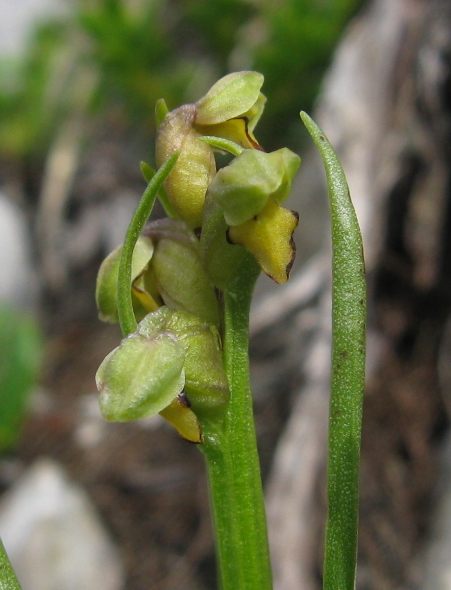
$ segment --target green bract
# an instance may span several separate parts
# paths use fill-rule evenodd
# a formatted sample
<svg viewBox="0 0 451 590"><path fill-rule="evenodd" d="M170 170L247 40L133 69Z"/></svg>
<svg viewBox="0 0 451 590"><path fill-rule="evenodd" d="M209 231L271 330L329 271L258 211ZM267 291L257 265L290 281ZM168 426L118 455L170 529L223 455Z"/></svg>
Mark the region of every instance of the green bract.
<svg viewBox="0 0 451 590"><path fill-rule="evenodd" d="M212 196L219 204L223 210L225 219L228 225L233 226L246 222L261 212L270 198L280 204L287 198L291 189L291 183L300 165L300 158L286 147L274 152L268 153L255 150L245 150L233 160L231 164L221 169L216 175L210 184L209 191Z"/></svg>

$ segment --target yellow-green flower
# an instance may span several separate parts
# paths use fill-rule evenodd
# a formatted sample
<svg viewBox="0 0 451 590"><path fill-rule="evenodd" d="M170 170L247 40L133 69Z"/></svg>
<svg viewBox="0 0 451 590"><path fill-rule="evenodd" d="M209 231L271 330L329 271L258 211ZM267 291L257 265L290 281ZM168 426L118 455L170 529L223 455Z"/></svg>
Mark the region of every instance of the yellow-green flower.
<svg viewBox="0 0 451 590"><path fill-rule="evenodd" d="M146 288L143 282L149 268L149 264L154 252L154 247L151 240L141 236L137 242L133 253L131 273L133 303L135 314L141 320L147 312L156 310L162 304L162 300L150 285L149 280ZM115 323L119 322L117 307L117 289L120 259L122 252L122 244L108 255L102 263L98 273L96 287L96 301L100 319L107 322Z"/></svg>
<svg viewBox="0 0 451 590"><path fill-rule="evenodd" d="M204 416L218 416L222 414L230 395L222 358L222 353L217 329L191 314L162 307L146 316L139 324L137 331L126 337L103 361L96 374L96 383L100 393L100 405L102 413L107 420L123 422L147 417L159 413L173 425L183 437L193 442L203 442L198 418Z"/></svg>
<svg viewBox="0 0 451 590"><path fill-rule="evenodd" d="M226 223L230 226L228 233L229 240L233 243L241 245L256 258L263 271L278 283L287 282L295 254L295 249L292 235L298 223L297 215L279 205L289 196L292 181L300 165L300 158L288 149L284 148L271 153L267 153L253 150L245 150L228 165L217 173L210 185L209 194L222 209Z"/></svg>
<svg viewBox="0 0 451 590"><path fill-rule="evenodd" d="M246 222L262 211L269 199L272 199L279 204L285 201L291 191L291 183L300 165L300 158L286 147L270 153L253 150L245 150L227 166L218 171L209 188L210 193L223 210L225 219L228 225L233 226Z"/></svg>
<svg viewBox="0 0 451 590"><path fill-rule="evenodd" d="M215 136L230 140L245 148L260 148L252 132L262 112L265 100L260 91L263 81L263 76L255 72L236 72L226 76L213 85L207 94L196 103L185 105L167 114L159 127L156 146L156 163L159 168L174 152L179 151L179 157L171 173L165 183L165 187L170 203L178 215L193 229L201 227L204 201L208 187L216 171L212 146L198 140L202 136Z"/></svg>
<svg viewBox="0 0 451 590"><path fill-rule="evenodd" d="M195 127L204 135L210 135L224 138L233 141L244 148L261 148L252 133L262 113L266 99L260 91L264 81L263 75L257 72L245 71L232 73L222 78L214 84L207 94L196 103Z"/></svg>
<svg viewBox="0 0 451 590"><path fill-rule="evenodd" d="M210 324L219 325L219 308L214 286L204 268L201 258L199 241L182 220L164 219L149 224L143 235L139 237L134 250L132 262L131 285L135 315L139 321L148 313L155 311L164 304L172 309L187 312ZM118 323L117 300L118 276L122 246L118 246L102 263L97 279L96 298L100 319L114 323Z"/></svg>

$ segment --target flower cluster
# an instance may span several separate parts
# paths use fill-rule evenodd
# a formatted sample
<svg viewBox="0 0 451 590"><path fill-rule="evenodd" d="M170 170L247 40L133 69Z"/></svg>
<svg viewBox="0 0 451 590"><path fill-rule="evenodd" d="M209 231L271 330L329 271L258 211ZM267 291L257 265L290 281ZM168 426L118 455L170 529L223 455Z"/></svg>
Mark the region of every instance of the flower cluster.
<svg viewBox="0 0 451 590"><path fill-rule="evenodd" d="M219 292L225 289L238 269L240 257L251 254L264 272L281 284L288 279L295 252L292 238L298 216L281 205L289 195L292 181L300 164L299 157L286 148L269 153L265 153L252 134L264 108L265 98L261 92L263 76L255 72L237 72L221 78L198 103L184 105L168 113L163 100L157 105L158 131L156 146L156 164L161 167L174 153L179 155L164 184L165 195L172 218L150 223L136 243L131 266L131 291L135 316L140 322L136 331L128 336L103 362L96 376L102 412L108 420L128 421L160 412L184 437L195 442L202 442L202 420L220 418L230 397L221 354L221 310ZM97 302L101 319L118 322L117 288L121 250L120 246L107 257L100 269L97 284ZM235 156L228 165L217 171L214 154L219 149Z"/></svg>

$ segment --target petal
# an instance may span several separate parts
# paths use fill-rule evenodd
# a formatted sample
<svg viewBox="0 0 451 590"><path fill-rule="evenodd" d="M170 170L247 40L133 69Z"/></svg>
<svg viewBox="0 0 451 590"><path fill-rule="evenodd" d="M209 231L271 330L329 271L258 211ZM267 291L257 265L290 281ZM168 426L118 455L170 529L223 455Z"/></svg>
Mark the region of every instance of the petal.
<svg viewBox="0 0 451 590"><path fill-rule="evenodd" d="M199 422L195 414L190 408L190 404L187 397L182 393L175 398L170 405L160 412L160 415L166 419L179 433L182 437L191 442L199 444L203 442L202 434Z"/></svg>
<svg viewBox="0 0 451 590"><path fill-rule="evenodd" d="M248 126L251 133L255 128L260 118L263 113L265 104L267 100L265 96L261 92L256 102L256 103L252 106L250 110L243 115L250 121Z"/></svg>
<svg viewBox="0 0 451 590"><path fill-rule="evenodd" d="M236 72L226 75L213 85L206 95L196 103L197 110L195 119L195 123L201 125L211 125L224 122L228 120L242 116L252 108L257 102L259 98L261 86L263 85L264 78L262 74L256 72L246 71Z"/></svg>
<svg viewBox="0 0 451 590"><path fill-rule="evenodd" d="M245 223L230 228L228 234L230 241L241 245L254 256L264 272L277 283L285 283L288 279L295 255L295 248L292 236L298 222L298 215L280 206L271 198L261 213Z"/></svg>

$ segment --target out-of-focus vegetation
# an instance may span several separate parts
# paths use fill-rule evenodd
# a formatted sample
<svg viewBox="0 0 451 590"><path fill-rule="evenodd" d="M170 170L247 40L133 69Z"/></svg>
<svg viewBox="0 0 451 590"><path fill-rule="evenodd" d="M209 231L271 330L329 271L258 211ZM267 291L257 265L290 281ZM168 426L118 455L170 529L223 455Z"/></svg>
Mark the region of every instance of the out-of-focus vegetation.
<svg viewBox="0 0 451 590"><path fill-rule="evenodd" d="M267 149L273 149L285 142L294 147L298 136L298 111L310 108L319 89L320 81L342 29L361 4L362 0L220 0L207 2L199 0L78 0L68 16L39 25L23 56L14 63L0 62L0 157L8 162L29 158L43 158L64 120L74 119L92 130L92 123L107 132L146 139L153 131L153 112L155 101L164 95L170 107L198 98L219 77L232 70L253 69L265 74L265 91L271 98L265 117L265 136L259 138Z"/></svg>
<svg viewBox="0 0 451 590"><path fill-rule="evenodd" d="M0 308L0 452L7 450L16 442L30 393L37 380L41 359L42 343L36 323L32 318L14 309L10 305L2 304Z"/></svg>

